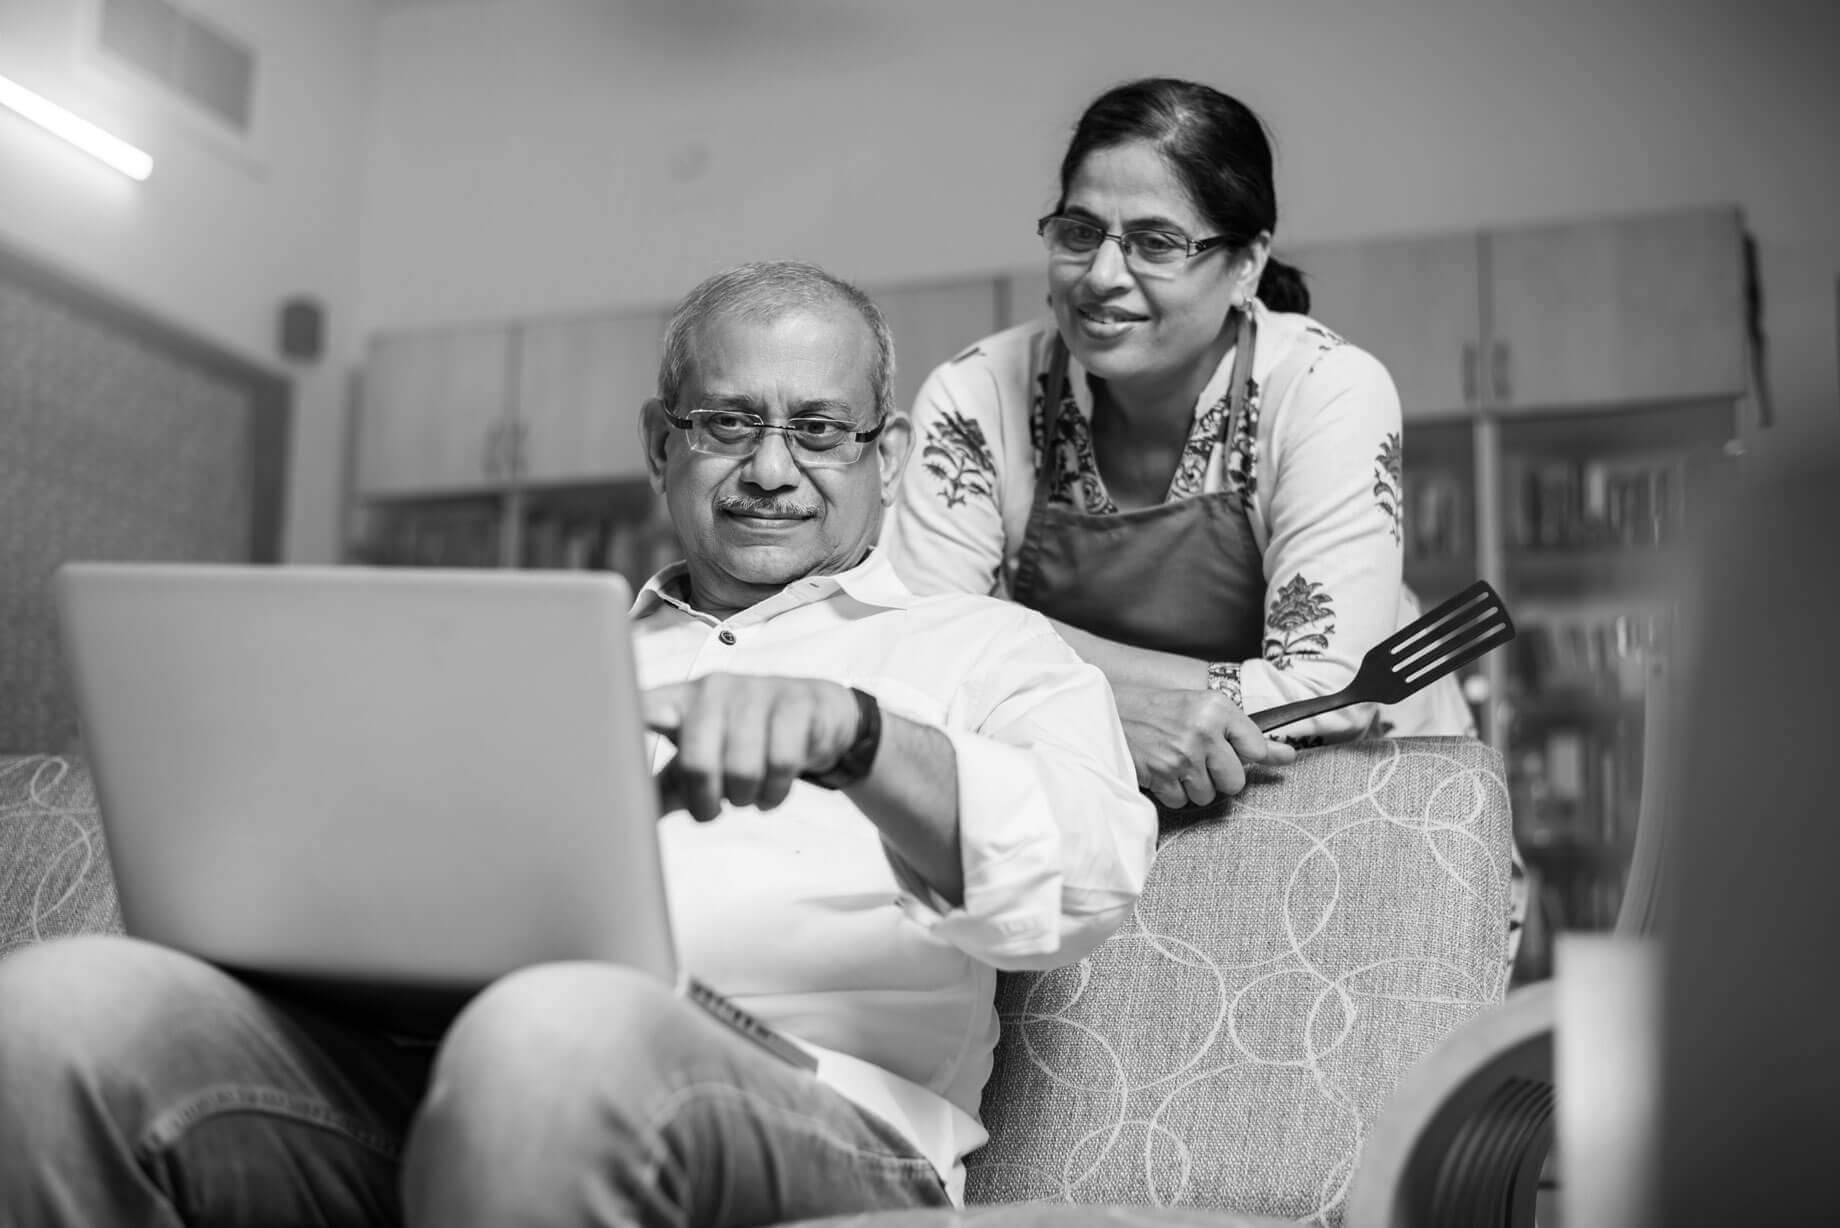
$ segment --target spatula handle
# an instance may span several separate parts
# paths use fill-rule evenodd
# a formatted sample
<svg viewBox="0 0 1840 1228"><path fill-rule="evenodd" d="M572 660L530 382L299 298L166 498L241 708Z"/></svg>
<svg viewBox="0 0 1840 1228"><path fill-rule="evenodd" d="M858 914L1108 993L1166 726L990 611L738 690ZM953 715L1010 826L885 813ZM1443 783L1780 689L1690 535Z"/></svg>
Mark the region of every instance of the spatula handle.
<svg viewBox="0 0 1840 1228"><path fill-rule="evenodd" d="M1353 696L1345 689L1331 694L1295 701L1260 711L1251 715L1254 722L1261 731L1269 732L1277 728L1344 706L1353 701Z"/></svg>

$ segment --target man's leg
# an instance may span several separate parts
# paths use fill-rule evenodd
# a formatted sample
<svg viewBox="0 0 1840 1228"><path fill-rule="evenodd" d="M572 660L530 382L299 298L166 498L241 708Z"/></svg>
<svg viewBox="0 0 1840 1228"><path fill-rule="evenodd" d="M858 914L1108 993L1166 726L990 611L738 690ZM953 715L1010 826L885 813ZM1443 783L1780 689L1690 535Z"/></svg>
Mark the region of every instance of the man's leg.
<svg viewBox="0 0 1840 1228"><path fill-rule="evenodd" d="M400 1139L427 1078L427 1056L403 1052L387 1041L263 997L223 972L177 952L123 938L87 937L47 942L0 959L0 1222L11 1228L168 1228L183 1224L396 1225L400 1219L398 1188Z"/></svg>
<svg viewBox="0 0 1840 1228"><path fill-rule="evenodd" d="M655 1228L732 1228L876 1208L948 1204L935 1170L895 1130L813 1079L740 1037L650 977L605 965L559 964L518 972L490 987L463 1012L443 1043L427 1099L411 1128L404 1173L404 1204L411 1228L597 1228L634 1224Z"/></svg>

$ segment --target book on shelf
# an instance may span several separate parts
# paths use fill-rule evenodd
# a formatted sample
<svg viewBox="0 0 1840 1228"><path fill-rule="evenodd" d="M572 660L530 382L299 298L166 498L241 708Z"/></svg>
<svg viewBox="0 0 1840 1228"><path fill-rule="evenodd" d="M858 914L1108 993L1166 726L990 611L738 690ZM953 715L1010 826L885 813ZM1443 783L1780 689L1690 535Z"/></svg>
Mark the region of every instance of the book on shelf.
<svg viewBox="0 0 1840 1228"><path fill-rule="evenodd" d="M666 518L652 510L636 516L619 508L604 511L532 512L526 520L522 566L533 568L613 571L623 576L636 591L656 572L680 557L677 539Z"/></svg>
<svg viewBox="0 0 1840 1228"><path fill-rule="evenodd" d="M1472 551L1470 510L1467 486L1455 474L1434 470L1421 474L1414 473L1405 484L1401 522L1406 559L1414 561L1456 561L1468 558Z"/></svg>
<svg viewBox="0 0 1840 1228"><path fill-rule="evenodd" d="M355 562L384 566L451 568L495 567L499 564L500 536L499 512L493 506L392 508L378 515L367 537L352 550Z"/></svg>
<svg viewBox="0 0 1840 1228"><path fill-rule="evenodd" d="M1521 549L1546 550L1586 547L1652 547L1673 543L1683 527L1686 458L1678 453L1584 458L1535 458L1511 463L1509 481L1508 544Z"/></svg>
<svg viewBox="0 0 1840 1228"><path fill-rule="evenodd" d="M502 503L416 503L374 508L364 537L350 552L354 562L386 566L492 568L504 565L509 527L517 530L515 566L537 570L606 570L620 573L637 590L656 572L681 556L677 539L662 509L652 503L632 500L599 502L577 497L532 503L514 525Z"/></svg>
<svg viewBox="0 0 1840 1228"><path fill-rule="evenodd" d="M1670 620L1664 612L1652 610L1613 611L1591 610L1570 614L1526 615L1517 620L1517 638L1511 650L1513 680L1521 694L1534 697L1559 695L1638 699L1645 695L1647 670L1666 653Z"/></svg>

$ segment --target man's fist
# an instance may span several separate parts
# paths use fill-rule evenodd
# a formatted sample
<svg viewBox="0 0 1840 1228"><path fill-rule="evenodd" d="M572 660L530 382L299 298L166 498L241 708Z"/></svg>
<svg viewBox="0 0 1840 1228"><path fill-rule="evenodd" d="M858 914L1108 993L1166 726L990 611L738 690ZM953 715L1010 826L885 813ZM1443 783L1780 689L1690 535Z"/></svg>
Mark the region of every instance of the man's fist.
<svg viewBox="0 0 1840 1228"><path fill-rule="evenodd" d="M686 808L698 822L715 818L725 803L771 809L783 802L800 773L832 767L856 738L861 713L849 686L818 679L714 673L691 681L650 689L641 696L641 709L648 728L673 740L679 753L660 775L664 809Z"/></svg>

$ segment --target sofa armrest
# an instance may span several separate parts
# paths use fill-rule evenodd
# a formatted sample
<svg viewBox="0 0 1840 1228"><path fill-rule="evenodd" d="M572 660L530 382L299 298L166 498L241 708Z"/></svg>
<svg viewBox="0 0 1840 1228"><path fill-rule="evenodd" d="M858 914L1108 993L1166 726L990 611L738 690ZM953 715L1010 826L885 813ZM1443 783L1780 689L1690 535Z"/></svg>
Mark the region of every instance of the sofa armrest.
<svg viewBox="0 0 1840 1228"><path fill-rule="evenodd" d="M1504 996L1509 971L1510 819L1499 755L1475 740L1417 738L1360 742L1305 751L1286 768L1256 771L1246 792L1203 818L1164 830L1145 892L1118 935L1068 969L1002 977L997 998L1004 1032L982 1107L993 1141L968 1161L968 1198L977 1203L1040 1201L1194 1207L1338 1223L1367 1131L1406 1070L1452 1031Z"/></svg>

